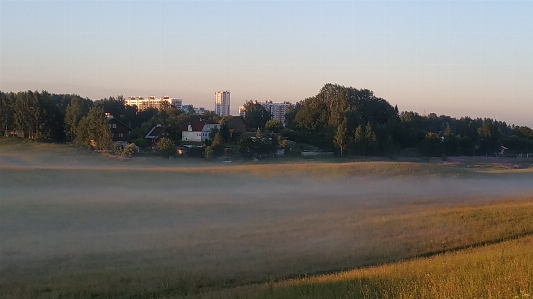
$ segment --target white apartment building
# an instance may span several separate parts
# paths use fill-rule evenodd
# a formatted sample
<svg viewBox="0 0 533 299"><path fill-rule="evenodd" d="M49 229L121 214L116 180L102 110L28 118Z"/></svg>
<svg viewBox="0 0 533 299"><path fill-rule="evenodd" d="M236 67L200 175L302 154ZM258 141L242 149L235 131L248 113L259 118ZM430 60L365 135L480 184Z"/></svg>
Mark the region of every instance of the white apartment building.
<svg viewBox="0 0 533 299"><path fill-rule="evenodd" d="M279 102L265 101L265 103L261 103L261 104L266 110L270 112L271 118L271 119L276 120L284 126L286 122L285 118L285 114L288 112L288 108L292 105L288 102Z"/></svg>
<svg viewBox="0 0 533 299"><path fill-rule="evenodd" d="M219 91L215 92L215 114L219 115L220 116L225 116L230 115L230 91Z"/></svg>
<svg viewBox="0 0 533 299"><path fill-rule="evenodd" d="M168 96L164 96L160 98L156 98L155 96L150 96L146 98L138 96L140 97L129 97L125 100L125 104L131 106L137 106L138 110L144 110L150 108L154 108L158 109L161 107L161 103L166 102L178 109L182 109L182 99L171 98Z"/></svg>

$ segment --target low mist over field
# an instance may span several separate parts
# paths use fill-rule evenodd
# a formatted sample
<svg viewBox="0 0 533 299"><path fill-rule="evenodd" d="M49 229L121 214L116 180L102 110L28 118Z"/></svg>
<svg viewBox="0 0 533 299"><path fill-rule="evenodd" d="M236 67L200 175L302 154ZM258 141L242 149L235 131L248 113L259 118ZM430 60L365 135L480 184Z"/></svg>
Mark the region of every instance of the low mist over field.
<svg viewBox="0 0 533 299"><path fill-rule="evenodd" d="M152 277L190 275L209 281L243 283L331 270L343 269L395 260L445 249L451 249L477 242L510 237L533 229L525 215L533 211L530 199L533 189L532 174L502 174L438 175L416 175L418 165L390 163L386 167L402 169L407 175L369 176L370 170L385 167L378 162L366 165L366 175L353 174L351 169L361 164L298 164L184 167L162 167L160 163L175 162L161 159L152 166L142 161L123 162L102 157L82 156L76 161L66 153L63 160L52 154L49 161L56 161L55 166L46 162L32 163L32 157L10 152L0 154L1 231L0 238L0 270L4 286L24 277L39 277L40 273L48 273L53 277L83 276L102 271L115 278L146 271ZM523 213L525 218L513 219L509 227L488 221L486 216L509 207L507 203L518 203L512 213ZM483 221L483 233L468 231L469 223ZM318 169L335 175L312 172Z"/></svg>

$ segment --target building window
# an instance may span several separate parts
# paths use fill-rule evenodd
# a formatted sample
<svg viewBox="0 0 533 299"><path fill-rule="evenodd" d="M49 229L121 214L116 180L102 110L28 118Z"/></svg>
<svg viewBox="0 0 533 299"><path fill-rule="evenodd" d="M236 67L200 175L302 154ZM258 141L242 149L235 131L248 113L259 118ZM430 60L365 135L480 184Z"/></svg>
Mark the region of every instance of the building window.
<svg viewBox="0 0 533 299"><path fill-rule="evenodd" d="M111 124L112 128L116 128L116 124L112 124L112 126Z"/></svg>
<svg viewBox="0 0 533 299"><path fill-rule="evenodd" d="M119 133L119 137L123 137L123 133Z"/></svg>

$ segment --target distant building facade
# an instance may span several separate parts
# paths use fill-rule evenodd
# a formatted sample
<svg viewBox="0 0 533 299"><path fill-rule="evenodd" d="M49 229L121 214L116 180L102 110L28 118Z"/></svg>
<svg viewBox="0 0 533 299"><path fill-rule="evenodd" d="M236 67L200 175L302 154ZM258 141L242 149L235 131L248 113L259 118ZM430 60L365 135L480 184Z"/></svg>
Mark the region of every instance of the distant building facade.
<svg viewBox="0 0 533 299"><path fill-rule="evenodd" d="M246 110L244 106L239 106L238 110L239 116L240 116L244 118L246 115Z"/></svg>
<svg viewBox="0 0 533 299"><path fill-rule="evenodd" d="M266 109L266 110L270 112L271 118L272 120L276 120L281 124L284 126L286 122L285 115L288 111L289 108L292 104L289 102L280 102L264 101L266 102L260 104Z"/></svg>
<svg viewBox="0 0 533 299"><path fill-rule="evenodd" d="M215 114L219 115L220 116L225 116L230 115L230 91L219 91L215 92Z"/></svg>
<svg viewBox="0 0 533 299"><path fill-rule="evenodd" d="M209 135L212 129L216 128L220 129L220 125L218 123L207 121L203 121L192 121L187 124L184 124L182 128L182 141L187 141L202 142L209 138Z"/></svg>
<svg viewBox="0 0 533 299"><path fill-rule="evenodd" d="M180 99L172 98L168 96L164 96L160 98L156 98L155 96L150 96L146 98L142 97L129 97L125 100L125 104L131 106L137 106L138 111L144 110L150 108L160 109L162 104L163 103L167 103L176 108L182 110L182 100Z"/></svg>

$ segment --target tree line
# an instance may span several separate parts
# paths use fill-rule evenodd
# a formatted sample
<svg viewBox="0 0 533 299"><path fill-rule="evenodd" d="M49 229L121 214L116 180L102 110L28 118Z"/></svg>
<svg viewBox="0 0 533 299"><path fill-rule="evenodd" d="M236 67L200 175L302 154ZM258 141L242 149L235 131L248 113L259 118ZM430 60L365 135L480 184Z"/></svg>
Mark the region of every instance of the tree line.
<svg viewBox="0 0 533 299"><path fill-rule="evenodd" d="M409 149L415 149L423 156L492 155L504 146L515 152L533 152L533 130L525 126L515 126L489 118L471 118L467 116L459 119L433 113L422 115L412 111L399 111L397 106L393 106L385 100L376 96L369 89L359 89L333 84L326 84L317 95L303 100L294 105L286 115L287 125L282 134L292 140L315 145L326 150L333 150L342 155L381 155L388 156L404 153Z"/></svg>
<svg viewBox="0 0 533 299"><path fill-rule="evenodd" d="M170 138L174 140L181 140L181 129L183 124L192 121L201 119L218 122L220 117L208 111L201 115L197 115L192 111L185 111L176 109L168 105L163 104L160 109L151 108L140 111L134 106L126 106L123 96L110 97L94 101L75 94L54 94L44 91L0 92L0 126L3 136L14 136L41 141L64 142L75 142L82 143L90 139L97 141L110 139L106 119L104 113L109 113L132 129L130 138L141 146L147 143L144 137L154 125L161 124L166 127L170 134ZM107 143L102 141L101 147L105 147Z"/></svg>
<svg viewBox="0 0 533 299"><path fill-rule="evenodd" d="M201 119L221 123L220 137L213 131L208 156L220 155L222 143L235 141L244 156L274 151L281 144L286 145L286 140L313 145L327 151L336 151L340 156L353 155L390 156L414 151L423 156L492 155L504 146L515 152L533 152L533 131L530 127L509 125L504 122L488 118L452 117L433 113L422 115L412 111L402 111L385 100L374 95L373 91L327 83L315 96L307 98L293 105L285 116L286 120L285 126L270 118L270 113L257 100L245 102L245 119L249 131L254 131L255 135L245 135L242 140L230 140L224 119L208 111L199 116L192 111L185 111L163 104L159 109L151 108L140 111L134 106L127 106L122 96L110 97L95 101L73 94L54 94L46 91L0 92L0 126L4 136L16 136L37 140L60 142L72 142L85 146L91 142L98 148L104 149L110 146L110 135L104 113L109 113L132 129L130 134L131 140L141 147L148 145L144 137L155 124L162 124L170 134L169 138L176 143L180 141L182 126L188 122Z"/></svg>

